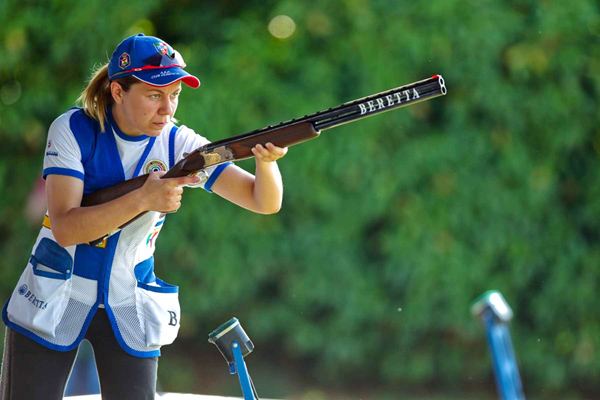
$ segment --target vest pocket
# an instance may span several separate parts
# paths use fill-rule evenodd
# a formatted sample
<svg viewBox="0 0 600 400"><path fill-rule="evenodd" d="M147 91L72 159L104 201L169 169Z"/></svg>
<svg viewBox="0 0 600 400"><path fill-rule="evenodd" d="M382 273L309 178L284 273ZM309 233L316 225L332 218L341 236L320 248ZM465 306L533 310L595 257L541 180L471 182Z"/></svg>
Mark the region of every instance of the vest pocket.
<svg viewBox="0 0 600 400"><path fill-rule="evenodd" d="M171 344L176 338L180 325L180 307L178 297L178 287L167 283L156 277L156 281L149 284L143 283L138 281L136 289L136 301L138 316L145 330L146 346L159 346Z"/></svg>
<svg viewBox="0 0 600 400"><path fill-rule="evenodd" d="M73 260L69 253L55 242L47 238L42 238L37 247L11 296L7 310L9 320L20 326L55 337L55 328L60 323L68 302L72 284L72 272Z"/></svg>

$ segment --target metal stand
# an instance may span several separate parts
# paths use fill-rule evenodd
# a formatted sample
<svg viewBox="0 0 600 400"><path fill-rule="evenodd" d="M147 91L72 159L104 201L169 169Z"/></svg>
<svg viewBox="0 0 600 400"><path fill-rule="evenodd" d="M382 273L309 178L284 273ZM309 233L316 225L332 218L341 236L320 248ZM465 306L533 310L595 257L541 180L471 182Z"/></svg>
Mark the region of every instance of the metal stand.
<svg viewBox="0 0 600 400"><path fill-rule="evenodd" d="M246 365L244 361L244 356L248 355L255 347L241 326L237 318L236 317L223 324L209 335L209 342L215 344L228 363L230 374L238 374L244 400L259 400L258 396L248 372Z"/></svg>
<svg viewBox="0 0 600 400"><path fill-rule="evenodd" d="M504 400L525 400L519 373L507 323L511 320L513 315L512 311L501 294L496 291L488 291L475 300L471 309L472 314L481 318L485 329L489 348L492 359L497 387L500 398Z"/></svg>

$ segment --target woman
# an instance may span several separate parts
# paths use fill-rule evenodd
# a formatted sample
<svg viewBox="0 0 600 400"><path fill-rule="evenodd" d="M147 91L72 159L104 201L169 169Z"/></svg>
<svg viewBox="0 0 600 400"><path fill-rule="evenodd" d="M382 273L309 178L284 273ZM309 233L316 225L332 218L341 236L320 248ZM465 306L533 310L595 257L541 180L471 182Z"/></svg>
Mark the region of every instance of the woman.
<svg viewBox="0 0 600 400"><path fill-rule="evenodd" d="M282 181L276 162L288 151L270 144L255 146L256 170L254 176L232 164L224 164L206 171L203 177L159 178L187 153L209 142L185 126L178 127L173 122L182 83L196 89L200 81L183 70L185 64L177 52L160 39L140 34L126 39L116 48L109 62L95 73L79 99L83 107L71 109L56 119L50 128L44 163L48 211L28 264L3 311L7 332L2 370L2 399L61 399L80 341L87 338L94 348L103 399L154 399L158 358L160 346L174 342L179 326L179 307L177 289L154 276L153 258L154 246L167 212L175 211L181 206L182 186L199 186L251 211L267 214L278 212L282 199ZM143 187L107 203L89 207L80 207L83 195L145 173L151 173ZM121 230L117 228L144 211L149 212ZM112 234L100 244L87 244L108 233Z"/></svg>

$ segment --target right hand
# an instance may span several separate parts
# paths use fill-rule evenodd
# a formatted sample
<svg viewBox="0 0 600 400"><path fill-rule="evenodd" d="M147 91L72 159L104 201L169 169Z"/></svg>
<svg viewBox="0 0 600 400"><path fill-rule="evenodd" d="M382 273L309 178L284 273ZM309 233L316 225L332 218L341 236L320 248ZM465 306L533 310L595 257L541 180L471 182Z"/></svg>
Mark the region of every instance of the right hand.
<svg viewBox="0 0 600 400"><path fill-rule="evenodd" d="M181 201L183 190L181 186L185 185L198 183L201 179L197 176L188 176L182 177L161 179L167 172L162 171L158 172L152 172L140 190L142 194L146 210L162 212L173 212L178 210L181 205Z"/></svg>

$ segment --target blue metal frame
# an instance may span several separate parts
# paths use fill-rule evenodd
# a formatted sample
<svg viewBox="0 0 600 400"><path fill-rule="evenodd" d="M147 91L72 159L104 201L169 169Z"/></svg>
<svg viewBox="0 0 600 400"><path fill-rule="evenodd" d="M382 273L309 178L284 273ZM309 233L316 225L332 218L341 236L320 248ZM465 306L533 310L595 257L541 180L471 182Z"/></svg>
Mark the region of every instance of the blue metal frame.
<svg viewBox="0 0 600 400"><path fill-rule="evenodd" d="M235 374L237 369L237 373L240 383L244 399L245 400L257 400L253 392L249 374L243 358L242 352L239 343L234 341L231 344L235 362L235 364L230 364L230 373Z"/></svg>

